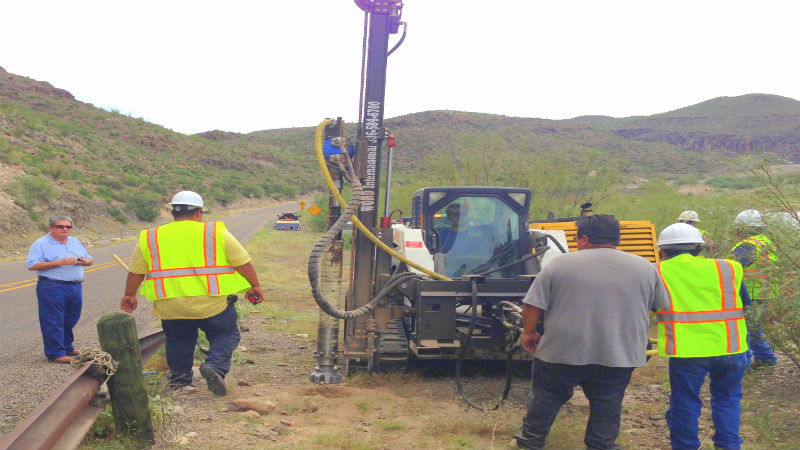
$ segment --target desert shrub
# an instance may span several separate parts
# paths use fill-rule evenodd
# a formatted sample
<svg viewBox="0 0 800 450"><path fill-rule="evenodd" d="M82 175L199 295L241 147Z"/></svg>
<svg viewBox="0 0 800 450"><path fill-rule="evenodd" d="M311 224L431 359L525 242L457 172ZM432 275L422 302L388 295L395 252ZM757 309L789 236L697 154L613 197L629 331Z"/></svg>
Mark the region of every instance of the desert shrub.
<svg viewBox="0 0 800 450"><path fill-rule="evenodd" d="M250 182L246 182L239 187L239 191L245 196L250 197L257 197L259 198L265 195L264 191L261 186L255 183Z"/></svg>
<svg viewBox="0 0 800 450"><path fill-rule="evenodd" d="M219 203L224 206L236 199L238 197L237 193L231 191L219 190L213 190L210 194L211 198L215 201Z"/></svg>
<svg viewBox="0 0 800 450"><path fill-rule="evenodd" d="M113 199L112 192L108 187L104 186L96 186L95 190L95 194L99 197L103 199L107 202L111 202Z"/></svg>
<svg viewBox="0 0 800 450"><path fill-rule="evenodd" d="M781 185L772 173L769 161L764 160L752 170L754 177L758 178L763 187L756 196L761 202L766 225L765 232L771 239L777 259L768 268L768 282L780 286L777 297L755 304L748 312L748 316L761 327L773 348L787 356L800 369L800 218L797 212L800 207L800 193L793 187Z"/></svg>
<svg viewBox="0 0 800 450"><path fill-rule="evenodd" d="M695 174L692 174L688 175L679 176L675 182L675 184L680 185L687 185L698 184L699 182L699 176Z"/></svg>
<svg viewBox="0 0 800 450"><path fill-rule="evenodd" d="M148 190L127 190L124 195L124 200L125 206L137 216L141 221L150 222L159 216L161 201L161 196Z"/></svg>
<svg viewBox="0 0 800 450"><path fill-rule="evenodd" d="M719 176L709 179L706 183L709 185L714 187L734 189L752 189L761 186L760 180L754 176Z"/></svg>
<svg viewBox="0 0 800 450"><path fill-rule="evenodd" d="M124 224L128 224L129 220L128 216L124 214L122 210L115 206L109 206L107 209L108 213L116 220Z"/></svg>
<svg viewBox="0 0 800 450"><path fill-rule="evenodd" d="M28 210L38 206L46 204L54 200L57 196L57 191L51 182L43 178L30 175L26 175L18 178L8 184L5 189L13 198L16 204Z"/></svg>
<svg viewBox="0 0 800 450"><path fill-rule="evenodd" d="M50 161L43 162L40 167L43 173L49 175L55 179L66 180L74 178L74 172L68 163L62 160L48 160Z"/></svg>
<svg viewBox="0 0 800 450"><path fill-rule="evenodd" d="M315 232L323 232L327 230L326 219L329 214L328 201L328 195L320 195L314 198L314 203L322 209L322 211L315 215L307 214L310 216L310 220L312 228ZM312 205L307 205L306 210L307 208Z"/></svg>
<svg viewBox="0 0 800 450"><path fill-rule="evenodd" d="M4 161L11 164L21 164L23 160L23 150L19 147L15 145L8 144L7 140L3 137L0 137L0 160Z"/></svg>
<svg viewBox="0 0 800 450"><path fill-rule="evenodd" d="M92 192L87 188L85 186L81 186L78 191L80 195L81 195L87 198L92 198L93 196Z"/></svg>

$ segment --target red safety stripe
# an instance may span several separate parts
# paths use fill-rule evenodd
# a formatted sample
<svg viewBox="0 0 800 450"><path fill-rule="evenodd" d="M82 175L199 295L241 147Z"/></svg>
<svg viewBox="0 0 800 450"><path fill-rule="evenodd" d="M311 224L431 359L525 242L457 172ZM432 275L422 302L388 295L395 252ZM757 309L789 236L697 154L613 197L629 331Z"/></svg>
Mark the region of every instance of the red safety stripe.
<svg viewBox="0 0 800 450"><path fill-rule="evenodd" d="M725 309L726 301L725 295L724 282L721 269L719 264L719 260L715 259L714 261L718 275L719 288L721 293L720 297L722 302L720 307L723 311Z"/></svg>
<svg viewBox="0 0 800 450"><path fill-rule="evenodd" d="M657 270L662 281L662 284L666 290L669 301L669 308L666 312L670 312L674 311L674 307L673 305L671 293L663 276L661 270L661 266L662 262L659 262L657 266Z"/></svg>

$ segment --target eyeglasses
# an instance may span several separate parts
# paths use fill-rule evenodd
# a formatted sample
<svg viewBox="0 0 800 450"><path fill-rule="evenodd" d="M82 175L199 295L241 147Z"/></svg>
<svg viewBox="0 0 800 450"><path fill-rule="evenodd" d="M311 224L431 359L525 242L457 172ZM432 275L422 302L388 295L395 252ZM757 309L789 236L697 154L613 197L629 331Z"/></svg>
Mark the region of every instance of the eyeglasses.
<svg viewBox="0 0 800 450"><path fill-rule="evenodd" d="M52 227L56 228L61 229L71 229L74 227L71 225L55 225Z"/></svg>

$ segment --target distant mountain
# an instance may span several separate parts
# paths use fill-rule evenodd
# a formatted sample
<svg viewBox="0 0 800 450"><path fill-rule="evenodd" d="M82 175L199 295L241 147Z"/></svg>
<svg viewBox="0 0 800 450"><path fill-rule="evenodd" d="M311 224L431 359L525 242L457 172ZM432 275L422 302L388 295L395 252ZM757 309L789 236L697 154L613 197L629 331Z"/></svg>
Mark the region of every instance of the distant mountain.
<svg viewBox="0 0 800 450"><path fill-rule="evenodd" d="M700 168L711 171L712 161L703 155L689 154L677 147L659 143L647 143L629 140L599 128L571 122L452 111L428 111L385 120L385 125L397 135L399 150L394 157L407 161L410 166L416 168L428 156L434 154L447 155L455 162L464 160L481 153L510 153L533 158L530 163L535 164L537 156L560 155L577 164L584 161L585 156L596 153L603 155L603 160L624 172L642 175L654 172L680 174Z"/></svg>
<svg viewBox="0 0 800 450"><path fill-rule="evenodd" d="M199 191L213 208L220 209L293 197L323 187L313 152L314 127L267 130L244 134L214 130L190 136L76 100L69 92L48 83L8 73L0 67L0 233L8 237L0 242L0 250L22 247L46 230L46 218L55 213L67 213L80 222L83 236L100 238L127 225L136 230L150 221L168 219L165 206L173 192L184 189ZM763 150L775 151L793 159L798 151L800 102L782 97L755 94L741 97L716 99L655 116L618 119L602 116L588 116L559 121L453 111L426 111L385 120L386 128L397 134L398 145L393 155L397 186L481 184L527 186L535 191L549 188L543 195L584 196L569 189L580 183L582 189L613 189L647 177L675 178L687 174L714 174L728 169L715 152L730 154ZM347 136L354 137L355 124L347 125Z"/></svg>
<svg viewBox="0 0 800 450"><path fill-rule="evenodd" d="M791 161L800 161L800 101L776 95L758 94L750 94L734 97L721 97L665 113L651 116L614 119L609 117L585 116L572 119L567 122L611 130L619 137L649 142L663 142L697 152L718 152L730 155L761 152L770 152L778 154Z"/></svg>

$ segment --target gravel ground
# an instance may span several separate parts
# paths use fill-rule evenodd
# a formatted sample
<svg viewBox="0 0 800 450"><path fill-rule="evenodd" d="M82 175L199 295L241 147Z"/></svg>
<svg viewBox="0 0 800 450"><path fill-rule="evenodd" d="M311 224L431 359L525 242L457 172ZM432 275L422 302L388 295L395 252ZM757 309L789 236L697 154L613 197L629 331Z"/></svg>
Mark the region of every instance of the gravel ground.
<svg viewBox="0 0 800 450"><path fill-rule="evenodd" d="M0 369L0 389L3 393L3 401L0 405L0 436L4 436L36 409L43 401L69 378L76 371L68 365L51 363L45 358L41 348L41 339L38 339L38 345L17 349L14 356L4 361ZM75 347L79 349L90 347L100 348L97 340L96 323L81 320L74 330L76 338ZM141 302L140 307L134 314L140 332L152 330L156 321L149 302ZM39 329L32 329L31 333L40 334Z"/></svg>

